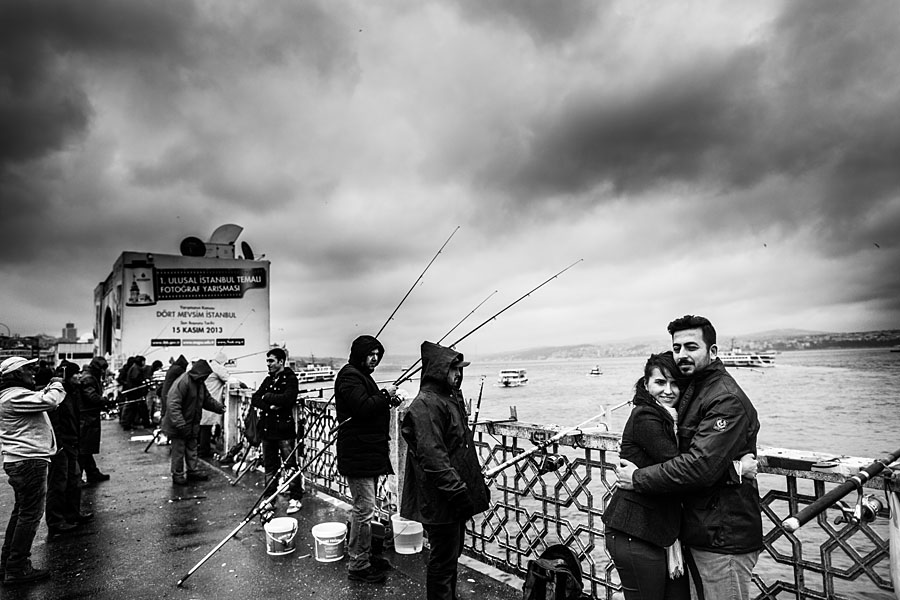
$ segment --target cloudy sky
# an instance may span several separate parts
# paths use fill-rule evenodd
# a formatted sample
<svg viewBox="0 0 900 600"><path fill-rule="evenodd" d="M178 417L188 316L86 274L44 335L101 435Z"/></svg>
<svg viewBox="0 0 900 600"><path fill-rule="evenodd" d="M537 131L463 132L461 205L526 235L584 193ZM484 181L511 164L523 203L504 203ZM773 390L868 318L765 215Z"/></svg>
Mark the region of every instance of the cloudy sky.
<svg viewBox="0 0 900 600"><path fill-rule="evenodd" d="M245 228L240 238L272 262L272 340L287 343L292 353L343 356L353 336L378 330L445 240L460 227L381 336L388 350L411 355L423 339L436 340L494 291L498 291L448 339L448 343L565 267L584 260L466 340L461 350L474 354L539 346L600 342L663 334L667 321L686 312L708 315L722 332L737 334L781 328L842 331L900 328L900 14L893 1L623 2L516 0L277 1L95 0L6 0L0 4L0 321L17 334L59 333L66 321L91 331L93 292L123 250L175 254L186 235L206 239L218 225L232 222Z"/></svg>

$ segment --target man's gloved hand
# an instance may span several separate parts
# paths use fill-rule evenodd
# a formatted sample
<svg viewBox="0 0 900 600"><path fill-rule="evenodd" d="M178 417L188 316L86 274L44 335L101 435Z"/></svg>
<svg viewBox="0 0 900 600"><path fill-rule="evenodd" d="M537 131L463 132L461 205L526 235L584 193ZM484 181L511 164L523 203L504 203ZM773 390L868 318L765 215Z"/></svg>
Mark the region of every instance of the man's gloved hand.
<svg viewBox="0 0 900 600"><path fill-rule="evenodd" d="M451 505L456 511L459 517L463 519L467 519L471 517L475 514L475 507L469 495L466 487L462 490L452 495L450 499Z"/></svg>

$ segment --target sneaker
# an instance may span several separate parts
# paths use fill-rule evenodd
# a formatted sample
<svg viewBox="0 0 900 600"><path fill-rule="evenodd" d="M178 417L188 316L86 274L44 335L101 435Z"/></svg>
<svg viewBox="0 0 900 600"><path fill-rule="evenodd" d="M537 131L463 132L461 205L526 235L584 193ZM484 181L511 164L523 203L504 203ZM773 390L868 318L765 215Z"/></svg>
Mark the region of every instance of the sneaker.
<svg viewBox="0 0 900 600"><path fill-rule="evenodd" d="M50 574L49 570L45 569L37 569L29 564L23 571L15 572L6 571L3 581L6 585L13 585L33 582L48 578Z"/></svg>
<svg viewBox="0 0 900 600"><path fill-rule="evenodd" d="M382 572L391 570L395 567L386 559L381 556L371 555L369 559L371 566L375 569Z"/></svg>
<svg viewBox="0 0 900 600"><path fill-rule="evenodd" d="M368 583L381 583L385 581L386 577L385 573L376 569L371 565L365 569L355 570L348 570L348 579L352 581L358 581Z"/></svg>
<svg viewBox="0 0 900 600"><path fill-rule="evenodd" d="M302 502L299 500L291 499L288 504L286 511L287 514L293 514L299 511L302 507Z"/></svg>

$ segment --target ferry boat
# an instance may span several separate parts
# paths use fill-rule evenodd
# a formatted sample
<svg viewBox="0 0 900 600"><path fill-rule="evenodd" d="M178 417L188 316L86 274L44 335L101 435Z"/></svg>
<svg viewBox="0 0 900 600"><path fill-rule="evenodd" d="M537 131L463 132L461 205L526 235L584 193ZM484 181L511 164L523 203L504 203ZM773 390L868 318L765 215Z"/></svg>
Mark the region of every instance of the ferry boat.
<svg viewBox="0 0 900 600"><path fill-rule="evenodd" d="M499 371L498 384L504 387L517 387L526 384L528 380L525 370L513 369L508 369Z"/></svg>
<svg viewBox="0 0 900 600"><path fill-rule="evenodd" d="M303 383L327 381L334 380L336 373L331 367L326 365L308 364L307 366L299 370L297 373L298 382Z"/></svg>
<svg viewBox="0 0 900 600"><path fill-rule="evenodd" d="M775 353L770 352L766 353L760 352L745 352L738 348L734 348L731 350L719 353L718 356L726 367L732 367L769 368L775 366Z"/></svg>
<svg viewBox="0 0 900 600"><path fill-rule="evenodd" d="M602 372L599 366L594 366L589 373L590 376L598 376L602 375Z"/></svg>

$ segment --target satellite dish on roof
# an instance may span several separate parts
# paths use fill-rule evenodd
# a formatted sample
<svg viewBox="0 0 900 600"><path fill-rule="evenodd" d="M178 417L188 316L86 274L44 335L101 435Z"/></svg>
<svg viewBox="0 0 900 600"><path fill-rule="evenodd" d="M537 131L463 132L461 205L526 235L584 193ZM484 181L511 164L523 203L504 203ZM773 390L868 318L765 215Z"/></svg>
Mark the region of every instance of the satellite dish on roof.
<svg viewBox="0 0 900 600"><path fill-rule="evenodd" d="M218 227L210 236L209 243L214 244L233 244L241 233L243 229L242 227L234 224L225 224Z"/></svg>
<svg viewBox="0 0 900 600"><path fill-rule="evenodd" d="M243 257L247 260L254 260L254 255L250 246L246 241L242 241L241 246Z"/></svg>
<svg viewBox="0 0 900 600"><path fill-rule="evenodd" d="M197 237L190 236L183 239L180 245L180 251L183 256L194 257L203 257L206 253L206 244Z"/></svg>

